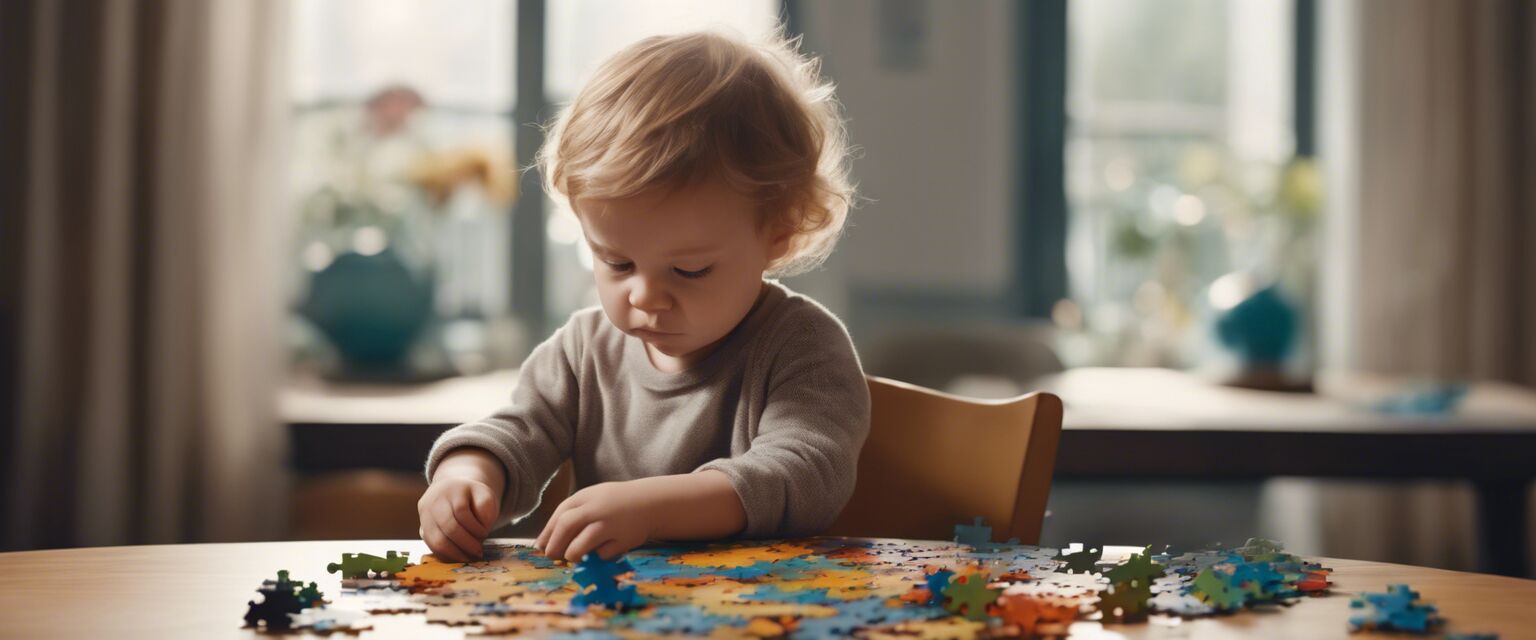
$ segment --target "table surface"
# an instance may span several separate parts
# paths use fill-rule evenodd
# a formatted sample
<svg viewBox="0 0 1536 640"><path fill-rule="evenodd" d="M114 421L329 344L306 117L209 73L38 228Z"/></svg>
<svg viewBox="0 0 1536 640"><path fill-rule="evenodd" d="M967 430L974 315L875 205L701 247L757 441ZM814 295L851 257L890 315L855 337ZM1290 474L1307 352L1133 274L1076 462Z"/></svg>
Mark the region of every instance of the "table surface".
<svg viewBox="0 0 1536 640"><path fill-rule="evenodd" d="M336 593L339 579L320 570L344 552L382 553L387 550L408 550L415 558L427 552L422 542L381 540L138 546L0 553L0 637L129 637L178 638L257 637L253 630L241 629L247 601L256 598L256 587L281 569L291 569L295 578L317 581L324 592ZM1363 591L1384 591L1389 584L1409 583L1448 620L1447 632L1496 632L1504 640L1536 637L1536 581L1363 561L1323 558L1322 563L1335 569L1332 595L1303 599L1289 609L1183 621L1177 631L1151 624L1105 626L1101 629L1118 635L1093 635L1098 623L1077 623L1073 632L1087 631L1091 637L1160 638L1175 636L1186 638L1369 638L1377 634L1347 634L1350 596ZM377 635L462 638L461 630L426 624L422 615L387 615L374 618ZM1114 547L1108 555L1128 552L1132 547Z"/></svg>
<svg viewBox="0 0 1536 640"><path fill-rule="evenodd" d="M1064 428L1071 430L1125 429L1192 431L1218 430L1309 431L1371 433L1412 431L1416 433L1459 432L1536 433L1536 391L1510 384L1489 381L1472 384L1456 413L1441 416L1413 416L1376 412L1367 407L1371 401L1404 389L1402 381L1362 375L1324 374L1318 377L1318 393L1267 392L1223 386L1194 373L1154 368L1089 368L1074 368L1040 380L1039 389L1059 394L1065 402ZM292 381L279 397L279 412L289 424L457 424L485 416L507 401L516 382L516 370L501 371L416 385L333 383L311 378Z"/></svg>
<svg viewBox="0 0 1536 640"><path fill-rule="evenodd" d="M1038 388L1061 395L1065 406L1064 429L1118 429L1178 431L1246 430L1276 432L1425 433L1536 433L1536 390L1501 382L1470 383L1456 410L1445 415L1410 415L1380 412L1371 408L1375 402L1413 387L1402 380L1359 374L1322 373L1316 378L1317 393L1272 392L1227 386L1195 373L1155 368L1076 368L1041 379Z"/></svg>

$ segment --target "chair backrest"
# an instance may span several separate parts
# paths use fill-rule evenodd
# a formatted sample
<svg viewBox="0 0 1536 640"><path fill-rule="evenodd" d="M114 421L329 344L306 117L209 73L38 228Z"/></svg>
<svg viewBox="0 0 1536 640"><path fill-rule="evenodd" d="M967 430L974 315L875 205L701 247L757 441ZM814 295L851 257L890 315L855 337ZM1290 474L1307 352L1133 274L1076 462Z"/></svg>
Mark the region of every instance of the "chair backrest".
<svg viewBox="0 0 1536 640"><path fill-rule="evenodd" d="M1038 544L1062 423L1061 399L1049 393L1033 393L1006 400L967 399L892 380L872 376L868 378L872 403L871 431L859 458L858 481L850 502L828 533L838 535L950 540L955 524L970 523L975 516L984 516L998 541L1016 537L1024 544Z"/></svg>

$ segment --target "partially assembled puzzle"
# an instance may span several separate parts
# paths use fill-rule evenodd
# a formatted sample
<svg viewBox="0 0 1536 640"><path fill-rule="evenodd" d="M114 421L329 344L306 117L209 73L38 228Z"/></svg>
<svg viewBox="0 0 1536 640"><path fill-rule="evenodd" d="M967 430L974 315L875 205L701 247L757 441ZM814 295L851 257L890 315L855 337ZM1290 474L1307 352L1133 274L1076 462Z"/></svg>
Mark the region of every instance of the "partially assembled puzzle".
<svg viewBox="0 0 1536 640"><path fill-rule="evenodd" d="M857 635L865 637L994 637L1065 636L1071 623L1083 620L1135 624L1155 615L1190 617L1227 614L1246 608L1279 605L1330 589L1330 570L1287 553L1277 543L1254 539L1244 545L1172 555L1145 550L1117 563L1105 563L1099 549L1068 551L991 541L990 530L982 522L957 527L955 542L831 538L675 545L642 548L608 561L591 554L574 566L547 558L529 545L487 543L484 561L464 564L439 562L433 555L411 565L408 554L347 554L327 569L342 573L342 592L333 600L283 573L261 586L262 601L252 601L246 623L265 631L358 632L397 617L458 628L468 634L537 634L556 637L648 637L662 635L702 635L740 637L819 637ZM1349 622L1355 628L1426 631L1439 624L1432 607L1416 602L1417 595L1403 585L1386 594L1365 594L1357 606L1374 608Z"/></svg>

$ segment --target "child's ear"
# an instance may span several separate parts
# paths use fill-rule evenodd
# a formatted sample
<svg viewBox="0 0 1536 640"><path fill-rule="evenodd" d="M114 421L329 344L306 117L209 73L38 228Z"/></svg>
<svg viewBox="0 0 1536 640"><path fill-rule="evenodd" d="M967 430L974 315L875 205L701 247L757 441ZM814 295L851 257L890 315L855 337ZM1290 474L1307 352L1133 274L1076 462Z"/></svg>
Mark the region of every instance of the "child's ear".
<svg viewBox="0 0 1536 640"><path fill-rule="evenodd" d="M777 225L769 229L770 235L770 241L768 253L768 258L770 263L778 261L788 253L790 248L790 243L794 235L794 231L786 225Z"/></svg>

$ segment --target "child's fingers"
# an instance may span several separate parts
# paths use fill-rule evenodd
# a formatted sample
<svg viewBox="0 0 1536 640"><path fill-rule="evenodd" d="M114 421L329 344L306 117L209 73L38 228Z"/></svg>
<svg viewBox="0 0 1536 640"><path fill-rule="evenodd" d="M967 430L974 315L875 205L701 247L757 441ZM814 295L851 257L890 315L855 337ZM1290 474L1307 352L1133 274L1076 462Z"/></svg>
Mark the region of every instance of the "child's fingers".
<svg viewBox="0 0 1536 640"><path fill-rule="evenodd" d="M461 527L478 539L483 540L488 532L487 528L480 520L468 491L454 496L450 501L453 515Z"/></svg>
<svg viewBox="0 0 1536 640"><path fill-rule="evenodd" d="M445 501L434 507L435 522L438 524L440 532L448 539L470 559L479 557L481 550L480 542L467 530L458 521L451 504Z"/></svg>
<svg viewBox="0 0 1536 640"><path fill-rule="evenodd" d="M554 506L554 513L550 513L550 518L544 524L544 528L539 533L539 538L533 541L533 546L547 554L551 534L554 534L554 524L561 522L561 517L565 515L565 511L573 510L576 503L573 496L563 500L558 505Z"/></svg>
<svg viewBox="0 0 1536 640"><path fill-rule="evenodd" d="M557 520L551 519L551 531L544 550L546 556L552 558L563 558L569 544L588 522L585 512L579 508L574 508L565 513Z"/></svg>
<svg viewBox="0 0 1536 640"><path fill-rule="evenodd" d="M467 558L462 549L458 548L442 531L437 522L429 519L422 524L423 539L438 558L451 562L465 562Z"/></svg>
<svg viewBox="0 0 1536 640"><path fill-rule="evenodd" d="M612 539L609 529L602 521L587 524L572 541L562 556L569 561L574 562L581 560L589 551L594 550L604 543Z"/></svg>
<svg viewBox="0 0 1536 640"><path fill-rule="evenodd" d="M482 524L487 537L494 528L500 514L500 504L497 496L489 488L477 485L471 489L471 499L476 516Z"/></svg>
<svg viewBox="0 0 1536 640"><path fill-rule="evenodd" d="M595 550L602 559L611 560L625 553L632 548L617 539L611 539L598 546Z"/></svg>
<svg viewBox="0 0 1536 640"><path fill-rule="evenodd" d="M554 506L554 513L550 513L550 520L544 523L544 531L539 531L539 539L532 543L542 550L550 542L550 534L554 534L554 523L561 522L561 516L582 503L582 493L577 493Z"/></svg>

